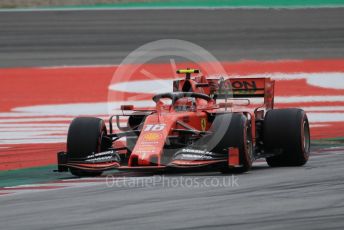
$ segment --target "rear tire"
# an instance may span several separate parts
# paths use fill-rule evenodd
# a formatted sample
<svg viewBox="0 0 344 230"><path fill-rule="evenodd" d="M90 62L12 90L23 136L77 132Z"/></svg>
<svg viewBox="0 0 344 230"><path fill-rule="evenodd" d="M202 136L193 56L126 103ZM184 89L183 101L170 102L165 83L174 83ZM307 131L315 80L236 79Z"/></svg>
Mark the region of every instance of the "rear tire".
<svg viewBox="0 0 344 230"><path fill-rule="evenodd" d="M103 120L98 118L90 117L79 117L74 119L70 125L68 132L67 143L67 149L68 159L73 160L79 158L83 158L87 156L92 153L97 153L106 150L108 146L103 142L103 136L107 134L106 126ZM81 177L86 176L98 176L102 174L102 171L87 171L79 169L71 168L70 167L70 171L73 175Z"/></svg>
<svg viewBox="0 0 344 230"><path fill-rule="evenodd" d="M306 113L300 109L277 109L268 111L264 120L264 144L265 152L269 153L276 155L265 159L270 167L284 166L302 166L307 162L310 152L310 135L308 119Z"/></svg>

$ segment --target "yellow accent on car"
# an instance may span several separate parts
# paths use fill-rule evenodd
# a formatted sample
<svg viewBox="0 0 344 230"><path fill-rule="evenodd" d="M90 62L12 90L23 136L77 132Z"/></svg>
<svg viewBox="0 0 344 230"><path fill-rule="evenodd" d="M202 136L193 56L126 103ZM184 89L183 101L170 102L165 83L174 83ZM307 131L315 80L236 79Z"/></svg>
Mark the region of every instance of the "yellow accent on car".
<svg viewBox="0 0 344 230"><path fill-rule="evenodd" d="M143 139L146 141L157 141L161 139L162 137L163 136L159 133L148 132L150 133L146 133L143 135Z"/></svg>
<svg viewBox="0 0 344 230"><path fill-rule="evenodd" d="M177 73L180 74L186 74L197 73L201 72L197 69L181 69L177 70Z"/></svg>

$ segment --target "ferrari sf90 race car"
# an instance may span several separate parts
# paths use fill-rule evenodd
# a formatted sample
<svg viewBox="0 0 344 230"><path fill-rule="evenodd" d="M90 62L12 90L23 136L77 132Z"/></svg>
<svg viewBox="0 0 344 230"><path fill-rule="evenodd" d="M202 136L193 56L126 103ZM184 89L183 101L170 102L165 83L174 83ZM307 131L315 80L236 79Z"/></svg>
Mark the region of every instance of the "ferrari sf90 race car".
<svg viewBox="0 0 344 230"><path fill-rule="evenodd" d="M99 176L103 171L112 169L125 170L148 171L185 169L214 170L224 172L245 172L251 169L253 162L260 158L265 158L268 165L272 167L281 166L302 166L307 162L310 152L310 133L307 115L303 110L295 108L279 109L274 109L274 82L269 78L246 78L208 77L201 75L199 70L191 69L177 70L177 74L186 75L181 79L173 81L173 92L158 94L151 99L155 102L155 107L145 109L135 108L131 105L122 105L121 109L123 113L110 116L108 128L102 119L91 117L77 117L71 122L68 133L66 152L57 153L59 172L69 171L75 176Z"/></svg>

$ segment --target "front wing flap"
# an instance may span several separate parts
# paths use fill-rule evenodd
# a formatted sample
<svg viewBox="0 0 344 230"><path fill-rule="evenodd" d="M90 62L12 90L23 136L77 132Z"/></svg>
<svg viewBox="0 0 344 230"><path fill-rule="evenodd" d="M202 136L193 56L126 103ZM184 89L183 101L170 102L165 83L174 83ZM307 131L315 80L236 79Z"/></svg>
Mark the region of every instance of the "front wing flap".
<svg viewBox="0 0 344 230"><path fill-rule="evenodd" d="M93 153L83 158L74 158L70 159L68 158L68 154L65 152L59 152L58 155L58 170L59 172L68 171L68 168L74 168L89 171L104 171L114 169L119 167L120 165L121 160L119 154L113 150L102 152L97 153Z"/></svg>
<svg viewBox="0 0 344 230"><path fill-rule="evenodd" d="M204 150L189 148L183 148L175 153L173 157L171 162L167 166L174 167L196 167L205 166L213 164L222 163L226 164L228 157L227 155L220 154Z"/></svg>

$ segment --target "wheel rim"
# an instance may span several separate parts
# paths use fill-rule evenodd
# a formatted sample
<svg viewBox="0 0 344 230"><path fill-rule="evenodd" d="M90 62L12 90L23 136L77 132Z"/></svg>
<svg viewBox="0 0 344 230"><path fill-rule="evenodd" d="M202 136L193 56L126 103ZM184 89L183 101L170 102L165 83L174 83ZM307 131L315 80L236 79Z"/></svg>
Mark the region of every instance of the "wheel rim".
<svg viewBox="0 0 344 230"><path fill-rule="evenodd" d="M248 129L247 127L246 134L247 132L246 141L246 150L247 156L250 158L248 159L251 163L252 162L253 156L253 145L251 136L250 131L249 127Z"/></svg>
<svg viewBox="0 0 344 230"><path fill-rule="evenodd" d="M253 149L252 142L251 141L247 141L247 152L250 158L251 161L253 157Z"/></svg>
<svg viewBox="0 0 344 230"><path fill-rule="evenodd" d="M310 145L310 133L308 125L308 122L306 121L304 121L303 126L303 147L305 154L305 155L309 155Z"/></svg>

